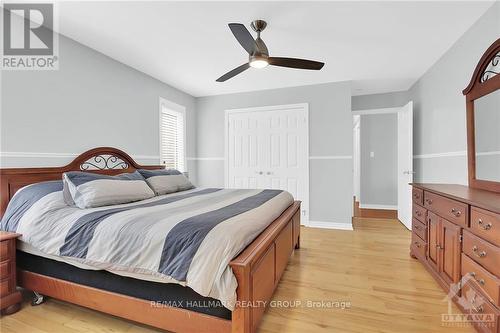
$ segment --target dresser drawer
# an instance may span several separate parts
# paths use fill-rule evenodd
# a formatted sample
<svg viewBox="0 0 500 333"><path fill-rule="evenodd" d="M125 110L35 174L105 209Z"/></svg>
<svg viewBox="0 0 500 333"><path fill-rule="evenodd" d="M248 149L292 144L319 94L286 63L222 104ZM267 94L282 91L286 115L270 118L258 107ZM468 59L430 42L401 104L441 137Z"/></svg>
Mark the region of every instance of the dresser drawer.
<svg viewBox="0 0 500 333"><path fill-rule="evenodd" d="M482 292L469 283L466 283L462 288L461 292L462 298L462 304L467 305L471 309L465 309L464 311L474 316L473 325L477 328L479 332L492 333L497 333L499 328L500 311L491 304L486 296L482 294Z"/></svg>
<svg viewBox="0 0 500 333"><path fill-rule="evenodd" d="M10 269L11 265L11 261L9 260L1 262L0 263L0 280L6 278L10 276L11 271Z"/></svg>
<svg viewBox="0 0 500 333"><path fill-rule="evenodd" d="M425 208L414 203L413 206L413 217L422 222L422 223L426 223L426 217L427 211Z"/></svg>
<svg viewBox="0 0 500 333"><path fill-rule="evenodd" d="M412 232L418 235L423 241L427 242L427 229L426 225L414 218L412 220Z"/></svg>
<svg viewBox="0 0 500 333"><path fill-rule="evenodd" d="M424 194L422 189L421 189L414 187L412 189L412 199L414 203L421 205L423 205Z"/></svg>
<svg viewBox="0 0 500 333"><path fill-rule="evenodd" d="M0 242L0 261L6 260L9 259L9 241L4 241Z"/></svg>
<svg viewBox="0 0 500 333"><path fill-rule="evenodd" d="M476 262L493 274L500 277L500 248L476 236L469 232L464 230L463 235L463 247L462 251L466 254Z"/></svg>
<svg viewBox="0 0 500 333"><path fill-rule="evenodd" d="M470 230L475 234L481 237L498 246L500 246L500 214L496 214L476 207L471 207L471 215Z"/></svg>
<svg viewBox="0 0 500 333"><path fill-rule="evenodd" d="M422 239L416 234L412 232L412 242L411 246L413 250L412 249L412 253L421 259L424 260L426 256L426 246L427 246L426 242Z"/></svg>
<svg viewBox="0 0 500 333"><path fill-rule="evenodd" d="M0 281L0 296L3 297L11 293L12 290L11 285L11 279L7 278Z"/></svg>
<svg viewBox="0 0 500 333"><path fill-rule="evenodd" d="M424 192L424 207L436 213L451 222L462 226L467 228L468 206L466 204L453 200L428 192Z"/></svg>
<svg viewBox="0 0 500 333"><path fill-rule="evenodd" d="M500 305L500 280L478 264L473 260L465 254L462 254L462 276L467 276L467 274L474 280L477 287L496 305Z"/></svg>

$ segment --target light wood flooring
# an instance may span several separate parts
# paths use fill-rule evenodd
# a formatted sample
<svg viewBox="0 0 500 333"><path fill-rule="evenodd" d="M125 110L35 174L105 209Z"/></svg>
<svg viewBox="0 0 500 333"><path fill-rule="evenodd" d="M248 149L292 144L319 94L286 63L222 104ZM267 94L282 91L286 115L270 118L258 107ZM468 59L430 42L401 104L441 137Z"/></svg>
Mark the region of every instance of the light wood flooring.
<svg viewBox="0 0 500 333"><path fill-rule="evenodd" d="M361 333L376 332L447 332L451 333L474 332L473 328L442 327L441 314L447 313L447 304L444 300L445 293L418 262L409 256L410 233L396 220L368 219L354 219L355 232L349 231L302 228L301 249L295 252L274 296L274 301L301 301L300 306L293 308L269 308L260 327L260 332L278 332L282 333L297 332L357 332ZM14 315L1 317L0 328L1 333L50 332L127 332L132 333L161 331L77 306L50 299L40 306L33 307L28 304L28 294L21 310ZM308 301L321 302L345 301L351 304L350 308L341 309L333 307L334 303L318 308L309 307ZM459 313L454 305L452 311ZM322 303L314 303L317 307Z"/></svg>

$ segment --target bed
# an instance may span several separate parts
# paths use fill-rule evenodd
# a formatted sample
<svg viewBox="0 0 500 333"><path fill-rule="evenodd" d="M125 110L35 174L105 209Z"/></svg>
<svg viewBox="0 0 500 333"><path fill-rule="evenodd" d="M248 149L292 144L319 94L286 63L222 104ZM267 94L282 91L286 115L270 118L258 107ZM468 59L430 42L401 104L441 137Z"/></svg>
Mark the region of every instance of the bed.
<svg viewBox="0 0 500 333"><path fill-rule="evenodd" d="M189 271L176 264L174 269L161 261L159 267L164 267L166 274L152 273L151 267L158 266L158 262L148 263L147 258L155 258L154 253L141 259L141 253L151 250L153 242L141 234L138 243L139 250L116 259L119 248L114 250L113 260L103 259L105 240L99 243L98 234L86 241L85 254L80 256L82 239L77 239L78 247L58 242L58 230L42 229L33 232L34 226L27 223L21 228L26 236L18 242L18 285L45 295L131 320L174 332L255 332L267 305L286 267L289 257L300 244L300 202L294 201L281 191L264 190L194 189L132 204L127 209L129 219L144 221L152 214L146 207L159 207L158 203L168 202L161 214L171 216L182 213L192 219L206 216L202 214L194 214L193 202L209 207L211 211L216 208L228 210L223 203L243 198L266 202L257 208L231 215L237 232L222 229L218 234L211 231L211 242L201 238L198 245L201 249L190 257ZM0 169L1 181L1 196L0 211L3 216L10 201L16 192L27 185L61 179L63 173L82 170L107 175L115 175L140 169L158 169L162 166L143 166L138 164L126 153L115 148L101 147L85 152L65 167ZM47 225L60 223L63 229L70 231L72 226L62 221L71 221L66 217L79 213L62 207ZM138 266L133 269L123 269L123 260L127 261L137 256ZM211 262L212 271L218 271L217 280L209 278L205 267ZM223 255L215 255L209 251L223 243ZM127 224L118 229L109 229L107 235L114 235L127 229ZM127 245L138 233L123 236L123 243ZM49 205L58 205L57 200L48 204L44 216L54 211ZM117 217L115 222L103 224L113 226L123 221ZM180 238L179 234L172 233L173 237L168 244ZM55 247L64 255L58 256ZM164 248L162 258L168 253ZM165 280L174 276L173 282ZM188 201L190 206L180 204ZM106 229L102 232L106 238Z"/></svg>

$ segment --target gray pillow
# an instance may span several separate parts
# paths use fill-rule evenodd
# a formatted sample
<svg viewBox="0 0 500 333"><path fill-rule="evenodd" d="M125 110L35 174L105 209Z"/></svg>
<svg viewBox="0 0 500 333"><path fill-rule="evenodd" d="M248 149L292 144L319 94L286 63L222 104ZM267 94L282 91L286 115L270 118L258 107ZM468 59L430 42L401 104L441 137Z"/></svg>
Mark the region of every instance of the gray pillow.
<svg viewBox="0 0 500 333"><path fill-rule="evenodd" d="M75 172L68 172L63 174L63 193L66 203L70 205L75 205L81 208L87 208L127 203L147 199L155 196L153 192L139 172L121 174L116 176L111 176L85 172L73 171Z"/></svg>
<svg viewBox="0 0 500 333"><path fill-rule="evenodd" d="M182 191L188 190L194 188L194 187L187 177L185 176L179 171L175 169L169 169L149 170L142 169L138 170L145 179L156 195L160 195Z"/></svg>

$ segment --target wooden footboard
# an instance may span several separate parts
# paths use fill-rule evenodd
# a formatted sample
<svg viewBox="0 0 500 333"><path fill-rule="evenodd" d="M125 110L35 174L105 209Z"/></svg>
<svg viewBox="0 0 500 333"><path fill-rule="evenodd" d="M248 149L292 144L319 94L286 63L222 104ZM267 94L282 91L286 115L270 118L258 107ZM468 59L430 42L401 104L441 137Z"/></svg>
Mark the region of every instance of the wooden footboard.
<svg viewBox="0 0 500 333"><path fill-rule="evenodd" d="M238 256L230 264L238 282L237 297L238 302L232 316L232 332L244 333L255 332L283 273L287 265L288 260L294 248L300 248L300 202L296 201L253 242Z"/></svg>

